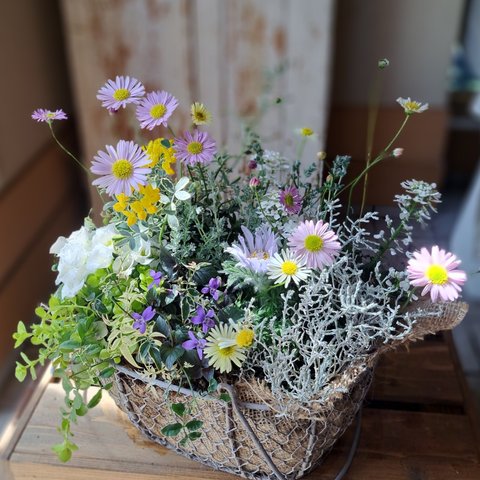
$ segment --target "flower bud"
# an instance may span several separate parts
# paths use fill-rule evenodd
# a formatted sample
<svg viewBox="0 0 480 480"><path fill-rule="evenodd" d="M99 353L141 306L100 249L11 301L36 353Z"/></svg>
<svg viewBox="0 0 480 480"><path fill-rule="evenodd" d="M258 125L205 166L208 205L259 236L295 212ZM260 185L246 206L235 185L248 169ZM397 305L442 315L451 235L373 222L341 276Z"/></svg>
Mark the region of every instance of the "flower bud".
<svg viewBox="0 0 480 480"><path fill-rule="evenodd" d="M257 168L257 164L256 160L253 159L248 162L248 168L251 170L253 170Z"/></svg>
<svg viewBox="0 0 480 480"><path fill-rule="evenodd" d="M260 180L256 177L252 177L249 182L249 185L251 188L255 188L259 186L260 184Z"/></svg>
<svg viewBox="0 0 480 480"><path fill-rule="evenodd" d="M327 155L325 151L319 151L318 153L317 151L317 156L318 160L322 161L326 159Z"/></svg>
<svg viewBox="0 0 480 480"><path fill-rule="evenodd" d="M404 149L402 148L396 148L392 151L392 155L396 158L400 157L403 153Z"/></svg>

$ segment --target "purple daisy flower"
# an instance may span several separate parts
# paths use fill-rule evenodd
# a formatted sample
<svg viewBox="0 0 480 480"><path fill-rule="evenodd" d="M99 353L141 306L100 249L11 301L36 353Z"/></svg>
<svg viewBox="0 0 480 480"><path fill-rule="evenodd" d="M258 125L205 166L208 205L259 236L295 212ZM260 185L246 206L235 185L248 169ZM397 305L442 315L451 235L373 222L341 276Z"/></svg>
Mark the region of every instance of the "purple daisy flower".
<svg viewBox="0 0 480 480"><path fill-rule="evenodd" d="M211 162L217 151L215 142L208 133L195 130L193 136L189 131L185 132L183 138L176 138L174 141L174 148L178 159L188 165L194 165L199 163L205 165Z"/></svg>
<svg viewBox="0 0 480 480"><path fill-rule="evenodd" d="M201 289L201 292L206 295L210 294L215 301L218 301L220 293L218 289L219 289L221 285L221 281L220 277L214 277L209 280L209 281L208 285L207 285Z"/></svg>
<svg viewBox="0 0 480 480"><path fill-rule="evenodd" d="M146 326L147 322L151 320L155 315L155 311L150 305L141 314L134 312L131 316L136 320L133 324L133 328L138 330L142 334L144 334L146 330Z"/></svg>
<svg viewBox="0 0 480 480"><path fill-rule="evenodd" d="M202 332L207 333L209 329L215 327L214 312L211 308L207 312L203 306L198 306L196 310L196 316L192 317L191 322L195 325L202 325Z"/></svg>
<svg viewBox="0 0 480 480"><path fill-rule="evenodd" d="M149 274L153 281L149 284L148 289L150 290L153 286L157 285L158 286L163 276L164 275L160 272L157 272L152 269L152 270L149 271Z"/></svg>
<svg viewBox="0 0 480 480"><path fill-rule="evenodd" d="M122 193L130 197L132 189L137 191L140 185L144 185L148 182L146 175L150 173L151 169L146 167L150 160L141 148L132 141L119 140L115 149L111 144L106 146L107 153L101 151L95 156L90 170L97 175L103 175L99 178L94 180L92 184L106 189L107 193L112 196Z"/></svg>
<svg viewBox="0 0 480 480"><path fill-rule="evenodd" d="M270 259L277 251L277 239L269 226L263 225L255 231L255 237L250 230L243 226L241 227L243 235L238 237L239 245L234 244L224 250L232 255L238 260L237 266L242 266L256 273L266 272Z"/></svg>
<svg viewBox="0 0 480 480"><path fill-rule="evenodd" d="M188 335L190 339L190 340L185 341L182 343L182 347L186 350L191 350L196 349L199 359L202 360L203 358L203 349L205 348L206 344L206 340L202 338L197 338L193 332L189 330Z"/></svg>
<svg viewBox="0 0 480 480"><path fill-rule="evenodd" d="M311 268L320 269L325 266L332 265L335 257L340 253L341 245L338 240L338 236L333 231L329 229L329 224L320 220L314 223L312 220L301 222L291 236L288 244L294 251L297 255L305 257L307 267Z"/></svg>
<svg viewBox="0 0 480 480"><path fill-rule="evenodd" d="M128 103L138 104L145 93L145 89L142 83L135 78L127 76L116 76L115 82L110 79L98 91L97 98L102 102L102 106L106 108L112 113L118 111L121 107L125 108Z"/></svg>
<svg viewBox="0 0 480 480"><path fill-rule="evenodd" d="M64 120L69 119L65 113L62 109L57 109L56 111L52 111L45 109L36 109L30 117L38 122L45 122L50 123L55 120Z"/></svg>
<svg viewBox="0 0 480 480"><path fill-rule="evenodd" d="M164 91L155 91L147 94L141 101L136 110L136 116L140 123L140 127L151 130L155 127L160 125L167 126L167 121L178 105L178 100L168 92Z"/></svg>
<svg viewBox="0 0 480 480"><path fill-rule="evenodd" d="M279 200L285 209L287 213L292 214L298 214L302 207L302 199L297 188L293 186L290 186L281 191L279 195Z"/></svg>

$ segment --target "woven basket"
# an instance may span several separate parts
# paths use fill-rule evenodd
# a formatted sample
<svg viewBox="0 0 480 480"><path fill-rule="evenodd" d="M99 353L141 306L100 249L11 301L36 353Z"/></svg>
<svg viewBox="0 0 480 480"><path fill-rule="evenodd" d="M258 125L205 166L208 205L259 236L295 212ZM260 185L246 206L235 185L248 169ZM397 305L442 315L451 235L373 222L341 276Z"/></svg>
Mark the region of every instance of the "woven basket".
<svg viewBox="0 0 480 480"><path fill-rule="evenodd" d="M117 404L128 416L132 423L150 440L174 450L180 454L219 470L251 479L264 479L291 480L300 478L319 465L323 458L351 423L361 406L372 379L375 364L378 357L384 351L422 338L428 334L452 328L462 320L469 308L465 303L442 304L440 314L425 317L418 321L410 334L400 342L382 346L364 358L351 365L331 383L329 390L334 392L319 402L311 402L308 406L288 404L290 408L285 412L283 400L274 397L268 386L254 378L243 379L232 385L220 384L219 389L227 392L232 400L227 402L215 397L196 394L192 410L186 421L195 419L203 422L201 437L180 446L181 437L165 437L161 432L162 428L179 420L170 409L170 404L188 401L192 396L192 391L157 380L147 382L136 372L121 366L117 367L114 384L111 393Z"/></svg>

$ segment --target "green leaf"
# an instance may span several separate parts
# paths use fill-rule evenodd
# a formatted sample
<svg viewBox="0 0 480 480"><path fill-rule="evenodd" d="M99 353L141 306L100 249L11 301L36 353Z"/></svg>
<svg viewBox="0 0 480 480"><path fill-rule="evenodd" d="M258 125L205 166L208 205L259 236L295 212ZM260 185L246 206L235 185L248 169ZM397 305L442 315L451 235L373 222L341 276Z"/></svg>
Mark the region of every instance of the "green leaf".
<svg viewBox="0 0 480 480"><path fill-rule="evenodd" d="M113 367L107 367L100 372L99 375L102 378L110 378L115 372L115 368Z"/></svg>
<svg viewBox="0 0 480 480"><path fill-rule="evenodd" d="M186 409L186 408L185 404L181 403L173 403L175 404L171 404L171 408L174 413L181 417L184 416Z"/></svg>
<svg viewBox="0 0 480 480"><path fill-rule="evenodd" d="M27 373L27 368L23 365L18 362L16 362L15 376L19 382L23 382L25 380Z"/></svg>
<svg viewBox="0 0 480 480"><path fill-rule="evenodd" d="M70 442L66 441L62 442L64 443L58 444L53 446L52 449L57 455L60 461L65 462L63 463L67 462L71 459L72 453L73 451L77 449L76 445Z"/></svg>
<svg viewBox="0 0 480 480"><path fill-rule="evenodd" d="M191 432L188 434L188 438L191 440L195 440L201 437L201 432Z"/></svg>
<svg viewBox="0 0 480 480"><path fill-rule="evenodd" d="M231 398L229 394L227 393L222 393L222 395L221 393L219 397L220 399L221 400L227 402L231 402Z"/></svg>
<svg viewBox="0 0 480 480"><path fill-rule="evenodd" d="M63 351L72 351L81 346L80 342L73 340L68 340L64 342L63 342L59 345L59 349Z"/></svg>
<svg viewBox="0 0 480 480"><path fill-rule="evenodd" d="M184 354L185 350L184 348L178 345L174 347L168 346L164 344L160 347L160 353L163 363L164 361L165 366L168 370L172 369L175 362Z"/></svg>
<svg viewBox="0 0 480 480"><path fill-rule="evenodd" d="M208 389L208 393L212 393L216 391L218 387L218 383L216 379L214 378L212 378L209 382Z"/></svg>
<svg viewBox="0 0 480 480"><path fill-rule="evenodd" d="M203 427L203 422L198 420L192 420L185 424L185 426L186 428L191 431L198 430Z"/></svg>
<svg viewBox="0 0 480 480"><path fill-rule="evenodd" d="M172 437L178 435L181 431L183 429L183 425L182 424L177 422L178 423L171 424L166 426L161 430L162 434L168 437Z"/></svg>
<svg viewBox="0 0 480 480"><path fill-rule="evenodd" d="M168 148L172 147L171 146L170 141L167 139L162 139L160 143L165 147Z"/></svg>
<svg viewBox="0 0 480 480"><path fill-rule="evenodd" d="M89 401L87 405L89 409L93 408L98 405L102 398L102 389L100 389Z"/></svg>
<svg viewBox="0 0 480 480"><path fill-rule="evenodd" d="M180 446L184 446L188 443L189 439L188 435L187 435L182 438L182 439L179 443Z"/></svg>
<svg viewBox="0 0 480 480"><path fill-rule="evenodd" d="M76 409L76 413L78 416L82 416L86 415L87 412L88 414L88 407L84 404L83 404L78 408Z"/></svg>
<svg viewBox="0 0 480 480"><path fill-rule="evenodd" d="M155 324L154 330L159 332L163 334L166 338L170 338L172 330L171 329L167 321L160 315L158 315Z"/></svg>
<svg viewBox="0 0 480 480"><path fill-rule="evenodd" d="M218 312L217 316L220 322L228 322L231 318L235 322L237 322L244 318L245 314L245 311L233 304L223 309Z"/></svg>

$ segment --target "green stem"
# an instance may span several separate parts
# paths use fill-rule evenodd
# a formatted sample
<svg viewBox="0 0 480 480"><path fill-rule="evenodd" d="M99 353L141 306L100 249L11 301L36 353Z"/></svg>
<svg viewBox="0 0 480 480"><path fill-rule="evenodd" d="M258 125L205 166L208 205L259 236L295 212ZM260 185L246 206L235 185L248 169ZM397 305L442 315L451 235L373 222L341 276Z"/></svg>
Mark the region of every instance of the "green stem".
<svg viewBox="0 0 480 480"><path fill-rule="evenodd" d="M381 151L369 165L365 167L363 171L353 180L348 184L340 190L339 195L348 188L350 189L348 205L348 210L350 207L352 194L355 187L363 177L365 175L371 170L371 168L377 164L387 156L388 152L393 144L397 139L403 130L409 118L409 115L407 115L399 129L394 136L387 146Z"/></svg>
<svg viewBox="0 0 480 480"><path fill-rule="evenodd" d="M53 138L59 147L69 156L76 162L78 166L82 168L86 173L89 179L90 179L90 171L85 167L81 161L80 161L65 147L63 145L58 139L55 134L51 124L51 122L48 122L49 127Z"/></svg>

